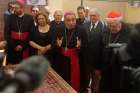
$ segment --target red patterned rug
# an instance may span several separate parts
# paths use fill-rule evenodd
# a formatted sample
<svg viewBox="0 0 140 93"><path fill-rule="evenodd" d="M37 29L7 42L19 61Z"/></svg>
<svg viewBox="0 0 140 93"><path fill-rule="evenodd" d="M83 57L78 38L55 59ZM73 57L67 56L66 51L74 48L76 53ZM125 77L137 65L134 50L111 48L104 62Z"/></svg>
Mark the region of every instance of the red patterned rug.
<svg viewBox="0 0 140 93"><path fill-rule="evenodd" d="M43 80L41 84L38 88L31 92L27 92L30 93L77 93L65 80L64 82L64 78L63 80L52 68L49 68L48 74L46 75L44 80ZM8 66L4 67L6 71L10 69L14 70L13 69L16 67L14 66Z"/></svg>
<svg viewBox="0 0 140 93"><path fill-rule="evenodd" d="M46 80L44 80L39 88L32 92L30 93L77 93L73 88L60 77L52 68L50 68L48 74L48 76L47 74L45 79Z"/></svg>

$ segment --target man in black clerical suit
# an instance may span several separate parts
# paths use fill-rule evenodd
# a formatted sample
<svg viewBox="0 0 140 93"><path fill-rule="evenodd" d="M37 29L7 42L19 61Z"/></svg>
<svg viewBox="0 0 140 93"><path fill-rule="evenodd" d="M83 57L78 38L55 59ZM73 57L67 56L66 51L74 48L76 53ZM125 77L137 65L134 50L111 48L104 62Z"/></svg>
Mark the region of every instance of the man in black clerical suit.
<svg viewBox="0 0 140 93"><path fill-rule="evenodd" d="M32 16L29 15L24 13L24 6L23 2L22 2L19 0L17 0L15 4L15 14L14 14L9 17L9 21L8 23L5 27L5 31L4 33L5 39L7 43L7 61L11 64L16 64L20 62L22 60L28 57L29 57L29 52L28 41L28 37L30 33L30 31L34 29L34 21L32 17Z"/></svg>

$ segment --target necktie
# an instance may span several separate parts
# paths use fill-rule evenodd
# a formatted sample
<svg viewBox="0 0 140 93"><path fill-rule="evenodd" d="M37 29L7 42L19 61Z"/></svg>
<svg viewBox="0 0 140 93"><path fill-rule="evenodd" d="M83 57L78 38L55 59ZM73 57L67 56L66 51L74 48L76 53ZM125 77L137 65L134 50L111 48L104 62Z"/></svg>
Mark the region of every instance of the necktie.
<svg viewBox="0 0 140 93"><path fill-rule="evenodd" d="M95 24L93 23L92 22L90 29L91 32L94 28Z"/></svg>

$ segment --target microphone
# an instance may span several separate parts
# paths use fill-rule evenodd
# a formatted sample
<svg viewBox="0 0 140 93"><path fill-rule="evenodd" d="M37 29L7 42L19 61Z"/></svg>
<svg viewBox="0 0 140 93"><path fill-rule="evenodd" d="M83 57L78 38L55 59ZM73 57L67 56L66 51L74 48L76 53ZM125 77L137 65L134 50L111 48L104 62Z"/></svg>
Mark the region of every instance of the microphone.
<svg viewBox="0 0 140 93"><path fill-rule="evenodd" d="M17 65L17 68L15 70L14 76L5 82L4 86L0 92L1 93L24 93L28 91L32 91L40 85L42 80L43 80L48 72L48 70L49 66L50 66L48 61L42 56L35 56L31 57L21 62L21 64Z"/></svg>

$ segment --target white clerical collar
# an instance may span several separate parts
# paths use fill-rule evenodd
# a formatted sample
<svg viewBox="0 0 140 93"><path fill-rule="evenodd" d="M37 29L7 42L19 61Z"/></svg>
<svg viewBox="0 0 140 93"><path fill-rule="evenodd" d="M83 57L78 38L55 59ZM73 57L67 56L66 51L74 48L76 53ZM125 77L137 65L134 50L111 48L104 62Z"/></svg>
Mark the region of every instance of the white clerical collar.
<svg viewBox="0 0 140 93"><path fill-rule="evenodd" d="M20 15L17 16L21 18L24 16L24 13Z"/></svg>

